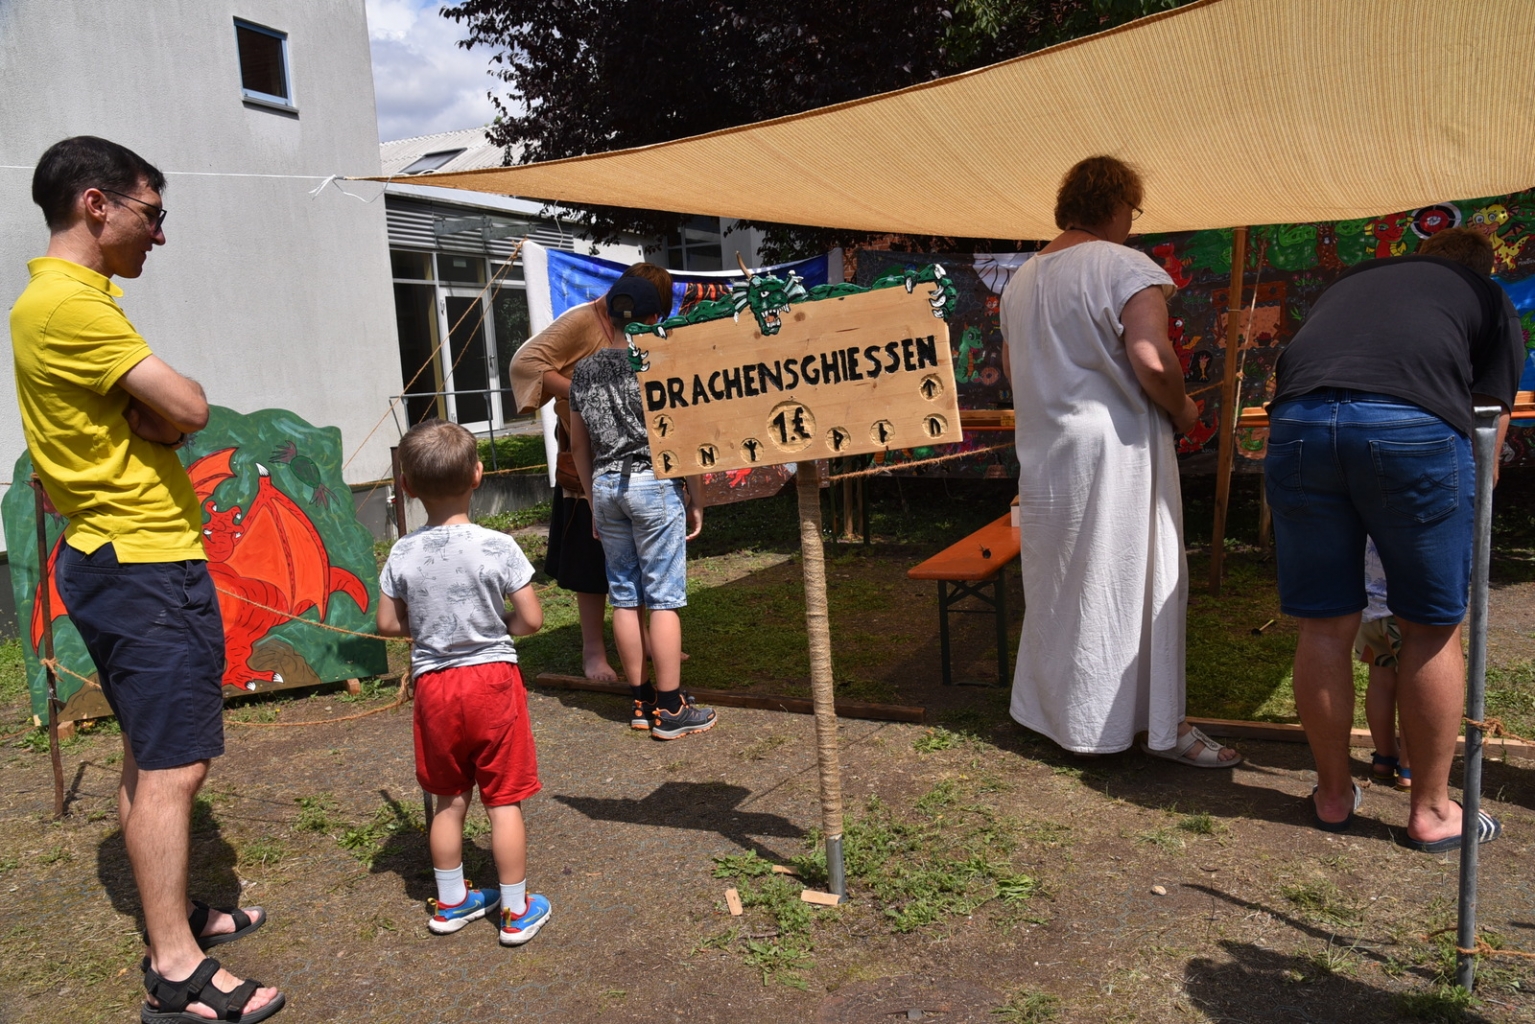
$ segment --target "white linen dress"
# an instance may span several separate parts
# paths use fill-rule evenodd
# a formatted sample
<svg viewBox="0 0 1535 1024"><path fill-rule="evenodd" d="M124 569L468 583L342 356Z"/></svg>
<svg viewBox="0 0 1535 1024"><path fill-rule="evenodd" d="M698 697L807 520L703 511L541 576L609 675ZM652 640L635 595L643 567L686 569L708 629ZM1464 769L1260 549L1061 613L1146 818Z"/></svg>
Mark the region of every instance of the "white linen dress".
<svg viewBox="0 0 1535 1024"><path fill-rule="evenodd" d="M1127 300L1145 288L1159 285L1168 296L1175 290L1170 277L1146 255L1115 243L1096 241L1033 257L1018 270L1002 294L1001 327L1009 349L1016 414L1016 442L1020 469L1020 541L1025 611L1010 709L1015 720L1073 752L1111 753L1127 749L1143 729L1153 750L1172 748L1185 710L1185 634L1187 583L1178 470L1171 421L1140 387L1126 352L1120 315Z"/></svg>

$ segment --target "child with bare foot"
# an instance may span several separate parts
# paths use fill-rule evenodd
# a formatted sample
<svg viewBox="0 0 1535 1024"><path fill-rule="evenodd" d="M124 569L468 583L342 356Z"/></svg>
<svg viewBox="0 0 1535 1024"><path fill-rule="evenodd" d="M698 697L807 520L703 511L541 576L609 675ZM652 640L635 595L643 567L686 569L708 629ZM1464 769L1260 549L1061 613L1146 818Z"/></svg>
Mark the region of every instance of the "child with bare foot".
<svg viewBox="0 0 1535 1024"><path fill-rule="evenodd" d="M1406 790L1411 789L1411 771L1407 753L1398 736L1396 713L1397 666L1401 643L1400 629L1386 604L1386 581L1384 569L1373 539L1367 539L1365 559L1365 585L1368 602L1355 641L1355 651L1361 662L1369 666L1369 679L1366 694L1366 715L1375 748L1372 758L1372 775L1376 782Z"/></svg>

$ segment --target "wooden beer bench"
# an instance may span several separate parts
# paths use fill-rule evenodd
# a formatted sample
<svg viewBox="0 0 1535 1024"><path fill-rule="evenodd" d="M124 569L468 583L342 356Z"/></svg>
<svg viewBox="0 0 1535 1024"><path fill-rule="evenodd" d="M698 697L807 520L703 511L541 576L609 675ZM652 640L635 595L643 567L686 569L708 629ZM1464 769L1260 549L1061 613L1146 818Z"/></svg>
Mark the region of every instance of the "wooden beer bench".
<svg viewBox="0 0 1535 1024"><path fill-rule="evenodd" d="M997 651L997 685L1006 685L1010 675L1008 660L1008 626L1005 595L1005 570L1020 554L1019 530L1011 525L1009 512L909 570L907 578L937 581L943 685L953 685L949 623L949 612L979 614L991 611L995 615ZM956 608L955 604L972 597L978 599L985 607Z"/></svg>

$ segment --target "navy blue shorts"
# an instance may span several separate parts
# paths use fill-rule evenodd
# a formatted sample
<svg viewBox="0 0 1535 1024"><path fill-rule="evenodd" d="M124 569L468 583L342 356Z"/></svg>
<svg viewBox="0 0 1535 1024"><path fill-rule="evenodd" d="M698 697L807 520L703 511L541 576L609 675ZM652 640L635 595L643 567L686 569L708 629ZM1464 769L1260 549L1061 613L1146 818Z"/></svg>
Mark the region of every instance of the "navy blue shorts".
<svg viewBox="0 0 1535 1024"><path fill-rule="evenodd" d="M1272 407L1265 463L1266 494L1273 513L1281 608L1287 616L1329 619L1365 609L1364 554L1366 535L1375 541L1386 574L1388 607L1396 617L1426 626L1458 625L1466 613L1471 562L1476 482L1470 440L1432 413L1392 396L1344 389L1322 389Z"/></svg>
<svg viewBox="0 0 1535 1024"><path fill-rule="evenodd" d="M216 592L204 560L157 563L119 563L111 543L86 556L65 543L58 563L58 585L69 615L97 667L103 693L116 716L138 768L149 770L172 768L219 756L224 752L222 676L225 662L224 633Z"/></svg>

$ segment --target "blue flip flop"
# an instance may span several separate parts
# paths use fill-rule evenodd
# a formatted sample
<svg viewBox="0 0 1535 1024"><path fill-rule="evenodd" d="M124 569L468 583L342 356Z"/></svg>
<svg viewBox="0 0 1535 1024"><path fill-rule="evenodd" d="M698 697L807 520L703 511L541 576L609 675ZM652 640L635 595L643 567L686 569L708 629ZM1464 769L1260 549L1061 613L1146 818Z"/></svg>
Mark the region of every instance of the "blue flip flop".
<svg viewBox="0 0 1535 1024"><path fill-rule="evenodd" d="M1460 849L1463 837L1460 833L1435 841L1423 841L1413 839L1404 832L1400 841L1402 845L1415 851L1434 854L1450 852ZM1483 810L1479 810L1477 826L1477 844L1492 842L1501 836L1502 829L1501 822Z"/></svg>
<svg viewBox="0 0 1535 1024"><path fill-rule="evenodd" d="M1354 798L1352 809L1344 820L1337 822L1329 822L1322 819L1315 809L1314 797L1318 788L1314 786L1311 794L1312 800L1313 822L1316 828L1322 831L1335 834L1346 832L1352 826L1355 814L1362 804L1362 788L1356 783L1352 784Z"/></svg>

